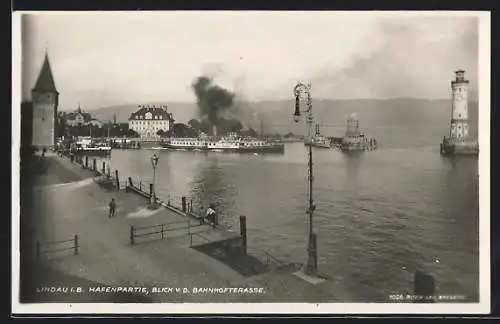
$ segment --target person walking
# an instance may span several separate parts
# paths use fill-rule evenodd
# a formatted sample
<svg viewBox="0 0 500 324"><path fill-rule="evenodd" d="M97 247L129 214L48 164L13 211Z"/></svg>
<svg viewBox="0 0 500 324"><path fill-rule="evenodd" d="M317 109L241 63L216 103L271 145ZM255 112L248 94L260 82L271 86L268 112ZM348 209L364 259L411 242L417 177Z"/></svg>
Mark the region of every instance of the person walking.
<svg viewBox="0 0 500 324"><path fill-rule="evenodd" d="M115 216L116 208L116 203L114 199L115 198L112 198L109 204L109 218L110 218Z"/></svg>

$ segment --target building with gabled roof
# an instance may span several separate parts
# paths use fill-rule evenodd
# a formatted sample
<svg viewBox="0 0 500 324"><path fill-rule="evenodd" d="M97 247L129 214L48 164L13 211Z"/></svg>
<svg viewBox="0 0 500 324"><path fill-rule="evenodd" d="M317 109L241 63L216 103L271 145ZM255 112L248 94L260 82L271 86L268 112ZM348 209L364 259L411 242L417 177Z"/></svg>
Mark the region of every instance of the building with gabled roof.
<svg viewBox="0 0 500 324"><path fill-rule="evenodd" d="M171 129L174 121L172 114L167 111L167 106L159 106L161 107L146 105L139 105L137 110L130 115L129 120L129 128L139 134L140 138L145 141L155 141L161 139L157 132L161 130L165 133Z"/></svg>
<svg viewBox="0 0 500 324"><path fill-rule="evenodd" d="M36 82L31 92L32 98L32 138L31 145L37 148L45 148L52 147L55 143L57 120L57 112L59 101L59 93L56 88L52 71L47 52L45 55L43 64Z"/></svg>

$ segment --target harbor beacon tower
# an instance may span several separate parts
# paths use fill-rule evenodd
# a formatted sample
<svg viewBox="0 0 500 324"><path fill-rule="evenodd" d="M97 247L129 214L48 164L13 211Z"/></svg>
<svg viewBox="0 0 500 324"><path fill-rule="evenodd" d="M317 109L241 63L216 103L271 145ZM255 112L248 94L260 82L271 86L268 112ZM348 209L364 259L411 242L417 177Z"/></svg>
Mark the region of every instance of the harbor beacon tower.
<svg viewBox="0 0 500 324"><path fill-rule="evenodd" d="M47 148L52 147L55 143L55 135L59 94L56 88L48 56L46 52L41 70L35 85L31 92L32 96L32 109L33 113L32 122L32 146L39 148Z"/></svg>
<svg viewBox="0 0 500 324"><path fill-rule="evenodd" d="M465 79L465 70L459 70L455 72L455 80L451 80L452 100L452 109L449 136L444 136L440 149L441 155L470 154L478 154L479 149L477 140L471 137L469 133L468 116L468 98L467 94L469 83L469 81Z"/></svg>

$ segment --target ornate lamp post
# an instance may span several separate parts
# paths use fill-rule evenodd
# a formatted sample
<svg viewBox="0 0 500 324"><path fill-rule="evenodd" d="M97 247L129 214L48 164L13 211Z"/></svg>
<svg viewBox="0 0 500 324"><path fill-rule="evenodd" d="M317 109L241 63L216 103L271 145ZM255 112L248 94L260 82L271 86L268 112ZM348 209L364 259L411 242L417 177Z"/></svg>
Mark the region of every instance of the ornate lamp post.
<svg viewBox="0 0 500 324"><path fill-rule="evenodd" d="M306 122L308 126L308 139L306 143L308 147L308 174L309 204L306 212L309 217L308 255L307 266L306 264L305 273L310 276L317 276L317 254L316 235L313 231L313 213L315 209L313 198L313 165L312 146L313 126L314 122L312 112L311 84L305 84L301 82L298 82L294 89L294 93L296 100L295 104L294 121L297 122L300 120L301 116L300 101L304 100L306 105L305 114Z"/></svg>
<svg viewBox="0 0 500 324"><path fill-rule="evenodd" d="M155 174L156 168L158 164L159 158L156 154L156 153L151 157L151 161L153 170L153 179L152 190L150 206L148 206L152 209L154 209L158 208L157 199L156 201L155 182Z"/></svg>

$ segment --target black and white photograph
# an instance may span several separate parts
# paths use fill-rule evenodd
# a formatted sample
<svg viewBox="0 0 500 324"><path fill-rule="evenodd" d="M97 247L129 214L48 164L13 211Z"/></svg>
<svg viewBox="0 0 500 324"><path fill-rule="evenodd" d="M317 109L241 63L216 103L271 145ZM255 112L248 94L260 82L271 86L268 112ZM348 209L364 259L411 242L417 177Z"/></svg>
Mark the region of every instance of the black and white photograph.
<svg viewBox="0 0 500 324"><path fill-rule="evenodd" d="M300 313L344 314L409 313L457 314L490 312L490 12L440 11L135 11L13 12L12 203L12 313L203 313L207 314Z"/></svg>

